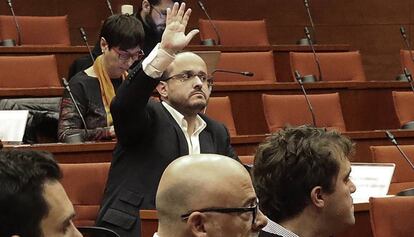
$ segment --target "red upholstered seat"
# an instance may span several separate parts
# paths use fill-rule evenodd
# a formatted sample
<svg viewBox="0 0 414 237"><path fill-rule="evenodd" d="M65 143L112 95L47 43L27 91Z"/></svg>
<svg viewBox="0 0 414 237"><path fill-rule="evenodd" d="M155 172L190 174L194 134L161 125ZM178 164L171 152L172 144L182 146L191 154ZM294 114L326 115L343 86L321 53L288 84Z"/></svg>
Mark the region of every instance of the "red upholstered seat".
<svg viewBox="0 0 414 237"><path fill-rule="evenodd" d="M236 136L237 134L234 119L232 113L231 105L229 97L225 96L227 97L210 97L208 105L206 110L206 114L210 117L226 125L227 128L229 132L230 136Z"/></svg>
<svg viewBox="0 0 414 237"><path fill-rule="evenodd" d="M384 163L395 163L396 166L389 190L388 194L395 194L403 190L410 188L414 188L414 172L413 170L395 146L371 146L370 148L373 162ZM411 160L414 164L414 145L400 145L401 148L407 155Z"/></svg>
<svg viewBox="0 0 414 237"><path fill-rule="evenodd" d="M110 164L109 162L105 163L90 163L68 164L59 164L63 174L61 182L67 193L69 198L73 204L76 212L76 216L74 220L75 225L80 226L93 226L97 217L105 187L109 170Z"/></svg>
<svg viewBox="0 0 414 237"><path fill-rule="evenodd" d="M243 21L216 20L215 20L212 21L216 27L219 33L221 41L221 45L232 46L268 46L269 43L265 20ZM201 40L210 39L214 39L217 43L217 36L208 20L203 19L199 19L199 23L200 35Z"/></svg>
<svg viewBox="0 0 414 237"><path fill-rule="evenodd" d="M350 52L318 53L317 54L319 58L323 81L366 81L366 79L362 63L361 55L360 55L359 51ZM303 76L307 75L311 75L320 76L315 62L313 53L294 52L290 52L290 61L292 72L292 80L294 80L294 71L297 70Z"/></svg>
<svg viewBox="0 0 414 237"><path fill-rule="evenodd" d="M17 16L17 20L21 30L21 45L49 45L70 46L70 38L69 31L68 18L65 14L65 16ZM0 39L15 39L17 44L17 33L14 21L12 16L0 15Z"/></svg>
<svg viewBox="0 0 414 237"><path fill-rule="evenodd" d="M270 132L275 132L288 125L297 126L306 124L311 125L312 123L312 117L310 113L305 99L303 95L271 95L263 94L262 96L265 118ZM308 96L313 108L315 115L317 127L325 127L328 129L336 129L339 131L346 131L346 129L342 113L340 101L338 93L333 93L331 94L313 94Z"/></svg>
<svg viewBox="0 0 414 237"><path fill-rule="evenodd" d="M401 92L393 91L392 93L395 111L399 121L401 127L407 123L413 121L414 121L414 111L413 107L414 103L414 94L412 91L408 92Z"/></svg>
<svg viewBox="0 0 414 237"><path fill-rule="evenodd" d="M370 216L371 226L373 237L406 237L413 236L414 230L413 220L414 218L414 197L397 197L375 198L370 198Z"/></svg>

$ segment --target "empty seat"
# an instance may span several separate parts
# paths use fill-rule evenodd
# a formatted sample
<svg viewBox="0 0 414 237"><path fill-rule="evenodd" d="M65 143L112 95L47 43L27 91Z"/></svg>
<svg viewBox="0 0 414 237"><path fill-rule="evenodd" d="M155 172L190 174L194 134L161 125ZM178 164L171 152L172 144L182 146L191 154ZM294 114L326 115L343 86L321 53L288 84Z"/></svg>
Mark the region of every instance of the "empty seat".
<svg viewBox="0 0 414 237"><path fill-rule="evenodd" d="M232 113L231 105L229 97L225 96L227 97L210 97L208 105L205 112L209 117L214 119L226 125L227 128L229 132L230 136L236 136L237 134L234 119Z"/></svg>
<svg viewBox="0 0 414 237"><path fill-rule="evenodd" d="M270 132L275 132L288 125L295 126L306 124L311 125L312 123L312 117L307 105L304 95L272 95L262 94L263 107L266 121ZM310 101L312 105L316 120L317 127L325 127L328 129L336 129L341 132L346 131L346 129L342 113L340 101L338 93L334 93L330 94L316 94L308 95Z"/></svg>
<svg viewBox="0 0 414 237"><path fill-rule="evenodd" d="M387 197L385 198L370 198L370 216L371 226L373 237L406 237L413 236L414 230L413 220L414 218L414 197Z"/></svg>
<svg viewBox="0 0 414 237"><path fill-rule="evenodd" d="M63 16L17 16L17 20L21 30L21 45L47 45L70 46L70 40L68 20L67 15ZM13 39L17 42L18 36L13 18L12 16L0 15L0 39Z"/></svg>
<svg viewBox="0 0 414 237"><path fill-rule="evenodd" d="M221 45L232 46L269 46L269 43L265 20L243 21L217 20L212 20L212 22L216 27L219 34L220 35ZM217 44L217 36L211 24L208 20L203 19L199 19L200 37L202 41L208 39L214 39Z"/></svg>
<svg viewBox="0 0 414 237"><path fill-rule="evenodd" d="M384 163L395 163L396 166L389 190L388 194L395 194L403 190L410 188L414 188L414 171L395 146L371 146L370 148L373 162ZM411 160L414 163L414 145L402 145L401 148Z"/></svg>
<svg viewBox="0 0 414 237"><path fill-rule="evenodd" d="M267 52L235 52L221 53L220 59L216 69L228 70L242 72L251 72L255 74L251 77L234 74L219 72L214 73L214 79L215 83L232 82L247 83L245 84L254 83L272 83L276 82L276 75L275 71L273 54L272 50Z"/></svg>
<svg viewBox="0 0 414 237"><path fill-rule="evenodd" d="M4 89L7 88L13 89L18 88L38 88L61 87L60 80L58 74L56 59L54 55L46 55L44 56L0 56L0 88Z"/></svg>
<svg viewBox="0 0 414 237"><path fill-rule="evenodd" d="M355 51L351 52L340 52L318 53L317 54L319 58L323 81L366 81L366 79L362 63L361 55L360 55L359 51ZM315 62L313 53L295 52L290 52L290 61L292 72L292 78L294 81L294 71L296 70L303 76L307 75L311 75L320 76Z"/></svg>
<svg viewBox="0 0 414 237"><path fill-rule="evenodd" d="M414 92L410 91L411 92L401 92L393 91L392 93L395 111L401 127L409 126L406 128L410 128L410 124L414 125L414 124L410 123L410 122L414 121L414 111L413 107L414 103Z"/></svg>
<svg viewBox="0 0 414 237"><path fill-rule="evenodd" d="M76 212L76 216L74 220L75 225L80 226L88 226L95 225L95 221L97 217L105 187L110 166L109 162L105 163L90 163L68 164L59 164L63 174L61 182L66 191L69 198L73 204Z"/></svg>

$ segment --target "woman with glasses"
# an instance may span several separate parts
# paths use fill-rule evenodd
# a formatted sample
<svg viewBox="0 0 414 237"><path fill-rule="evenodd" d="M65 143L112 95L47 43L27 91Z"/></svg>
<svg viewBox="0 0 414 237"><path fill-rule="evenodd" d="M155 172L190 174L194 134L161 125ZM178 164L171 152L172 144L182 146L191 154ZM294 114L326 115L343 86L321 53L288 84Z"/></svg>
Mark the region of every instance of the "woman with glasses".
<svg viewBox="0 0 414 237"><path fill-rule="evenodd" d="M104 23L100 35L100 44L103 54L96 58L94 64L85 70L78 73L71 79L62 99L58 130L58 140L62 142L109 140L113 139L115 136L112 118L109 108L112 99L115 95L118 87L126 77L128 68L135 62L143 58L144 54L141 48L144 41L144 32L141 22L133 16L125 15L112 15Z"/></svg>

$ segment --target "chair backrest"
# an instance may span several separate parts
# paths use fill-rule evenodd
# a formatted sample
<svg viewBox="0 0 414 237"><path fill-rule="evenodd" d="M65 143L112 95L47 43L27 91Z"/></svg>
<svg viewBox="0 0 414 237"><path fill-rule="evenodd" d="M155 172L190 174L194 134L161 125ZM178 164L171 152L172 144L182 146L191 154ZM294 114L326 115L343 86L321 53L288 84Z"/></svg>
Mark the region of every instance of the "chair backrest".
<svg viewBox="0 0 414 237"><path fill-rule="evenodd" d="M414 94L412 91L408 92L401 92L393 91L392 93L395 111L401 127L407 123L414 120L414 111L413 107L414 101Z"/></svg>
<svg viewBox="0 0 414 237"><path fill-rule="evenodd" d="M414 63L412 59L410 57L410 52L407 50L400 49L400 59L402 71L406 68L412 73L414 73ZM414 55L414 53L412 50L412 54Z"/></svg>
<svg viewBox="0 0 414 237"><path fill-rule="evenodd" d="M21 30L21 45L49 45L70 46L70 41L69 28L67 15L63 16L17 16L17 20ZM12 16L4 15L0 15L0 39L13 39L17 42L18 35L16 29L14 21Z"/></svg>
<svg viewBox="0 0 414 237"><path fill-rule="evenodd" d="M263 18L263 20L241 21L219 20L212 20L213 24L215 25L220 36L221 45L232 46L270 46L267 31L266 22ZM217 42L217 36L211 24L208 20L204 19L199 19L199 23L200 35L201 40L209 39L213 39Z"/></svg>
<svg viewBox="0 0 414 237"><path fill-rule="evenodd" d="M387 197L385 198L370 198L369 202L370 208L370 216L371 226L373 237L404 237L413 236L414 230L413 220L414 218L414 197Z"/></svg>
<svg viewBox="0 0 414 237"><path fill-rule="evenodd" d="M414 187L414 172L411 167L398 150L395 146L370 146L371 154L373 162L384 163L394 163L396 165L390 188L388 194L395 194L403 190ZM412 162L414 162L414 145L400 145L401 149L405 152Z"/></svg>
<svg viewBox="0 0 414 237"><path fill-rule="evenodd" d="M270 132L275 132L281 129L287 125L297 126L305 124L312 124L312 117L307 105L306 101L303 95L272 95L262 94L263 107L266 121ZM316 125L319 127L325 127L328 129L336 129L339 131L346 131L346 129L342 113L340 101L338 93L333 93L329 94L317 94L307 95L312 105L316 120Z"/></svg>
<svg viewBox="0 0 414 237"><path fill-rule="evenodd" d="M242 155L244 156L239 156L240 161L245 165L252 166L253 166L254 162L254 156L252 155Z"/></svg>
<svg viewBox="0 0 414 237"><path fill-rule="evenodd" d="M61 182L67 193L69 198L73 204L76 212L76 216L74 220L75 225L80 226L93 226L97 217L105 187L110 166L109 162L104 163L89 163L67 164L60 164L63 175Z"/></svg>
<svg viewBox="0 0 414 237"><path fill-rule="evenodd" d="M255 73L252 77L248 77L234 74L219 72L214 73L214 82L229 82L250 83L265 82L269 83L276 82L276 76L274 63L273 52L269 51L267 52L235 52L221 53L220 60L217 66L217 69L229 70L233 71L244 72L246 71Z"/></svg>
<svg viewBox="0 0 414 237"><path fill-rule="evenodd" d="M362 63L361 55L360 55L359 51L353 51L351 52L339 52L317 53L319 58L323 81L366 81L366 79ZM294 71L297 70L302 76L309 75L313 75L318 76L319 74L316 63L315 62L313 53L309 52L290 52L290 61L292 72L292 80L294 80Z"/></svg>
<svg viewBox="0 0 414 237"><path fill-rule="evenodd" d="M226 125L227 128L229 132L230 136L236 136L237 134L235 126L234 118L233 118L230 100L228 96L224 97L210 97L207 108L205 113L211 118L216 120Z"/></svg>
<svg viewBox="0 0 414 237"><path fill-rule="evenodd" d="M54 55L45 55L43 56L0 56L0 88L38 88L57 87L61 87L58 72L56 59Z"/></svg>

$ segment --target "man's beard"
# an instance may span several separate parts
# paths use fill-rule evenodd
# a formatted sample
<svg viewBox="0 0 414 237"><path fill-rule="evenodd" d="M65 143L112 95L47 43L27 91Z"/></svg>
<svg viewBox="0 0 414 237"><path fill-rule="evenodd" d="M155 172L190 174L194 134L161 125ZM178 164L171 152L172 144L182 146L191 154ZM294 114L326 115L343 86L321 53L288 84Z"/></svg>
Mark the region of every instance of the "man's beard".
<svg viewBox="0 0 414 237"><path fill-rule="evenodd" d="M149 26L149 28L153 34L158 38L156 39L161 39L163 33L165 29L166 25L165 23L163 24L156 25L154 21L151 16L151 13L145 16L145 20Z"/></svg>

